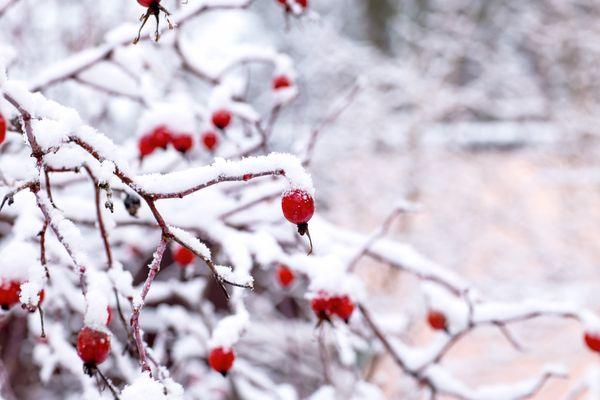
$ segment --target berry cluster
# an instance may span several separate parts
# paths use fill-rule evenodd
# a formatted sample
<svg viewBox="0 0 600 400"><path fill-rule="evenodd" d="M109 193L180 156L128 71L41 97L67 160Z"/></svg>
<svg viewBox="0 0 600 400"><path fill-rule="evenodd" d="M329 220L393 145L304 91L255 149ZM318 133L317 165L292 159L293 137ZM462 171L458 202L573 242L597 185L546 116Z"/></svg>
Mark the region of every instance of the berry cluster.
<svg viewBox="0 0 600 400"><path fill-rule="evenodd" d="M340 318L345 322L348 323L352 315L355 308L355 304L348 295L330 295L324 292L321 292L311 300L311 308L321 323L323 321L331 321L332 316L336 316Z"/></svg>
<svg viewBox="0 0 600 400"><path fill-rule="evenodd" d="M173 132L167 127L163 125L160 125L152 130L151 132L141 137L138 144L140 157L142 158L152 154L155 150L160 149L166 150L169 144L178 151L184 154L191 150L193 143L192 135L185 133L177 134Z"/></svg>

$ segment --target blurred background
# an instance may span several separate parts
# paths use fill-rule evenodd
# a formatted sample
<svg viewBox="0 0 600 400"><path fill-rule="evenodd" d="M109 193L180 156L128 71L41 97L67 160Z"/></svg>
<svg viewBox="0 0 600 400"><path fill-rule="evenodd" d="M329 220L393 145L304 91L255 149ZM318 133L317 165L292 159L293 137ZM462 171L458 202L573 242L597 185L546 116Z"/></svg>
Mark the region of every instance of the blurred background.
<svg viewBox="0 0 600 400"><path fill-rule="evenodd" d="M465 277L490 298L501 300L537 299L574 301L600 312L600 137L597 129L600 106L600 24L600 2L593 0L554 0L532 1L496 0L311 0L311 15L303 19L287 18L275 0L260 0L247 12L213 12L201 17L196 25L185 28L206 39L206 53L217 57L233 45L266 45L289 54L297 65L300 97L284 112L275 132L274 148L288 151L327 116L327 112L361 80L360 90L351 106L323 132L311 169L317 188L318 212L342 226L366 233L376 229L397 202L405 199L423 206L394 225L391 235L414 246L419 252ZM98 2L90 0L20 0L1 17L0 56L11 59L9 76L26 80L68 55L98 44L109 30L126 21L134 23L141 12L135 1ZM597 359L584 349L579 328L562 320L542 319L512 327L527 351L516 352L495 329L477 331L452 352L446 363L455 365L458 376L473 384L500 382L530 375L544 362L556 360L568 364L573 380L550 383L536 398L560 400ZM72 82L49 89L48 95L76 108L87 120L120 142L135 133L140 106L125 99L105 103L106 96ZM421 320L426 307L410 277L364 262L360 272L379 295L378 306L407 310L410 317L407 340L422 342L430 335ZM411 399L409 386L392 363L384 359L374 368L373 377L392 399ZM167 88L171 74L178 74L176 58L156 48L159 58L148 59L148 66ZM248 68L256 83L269 76L265 70ZM208 94L201 84L189 83L200 100ZM260 84L252 89L261 105ZM166 7L175 8L174 1L163 1Z"/></svg>

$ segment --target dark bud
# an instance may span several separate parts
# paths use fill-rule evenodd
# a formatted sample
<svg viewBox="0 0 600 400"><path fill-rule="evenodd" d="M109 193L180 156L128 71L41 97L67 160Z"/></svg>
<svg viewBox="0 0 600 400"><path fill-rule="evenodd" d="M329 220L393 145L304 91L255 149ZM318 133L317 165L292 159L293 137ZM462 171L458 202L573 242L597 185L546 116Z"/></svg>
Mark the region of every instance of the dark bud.
<svg viewBox="0 0 600 400"><path fill-rule="evenodd" d="M141 206L141 202L139 197L135 195L127 193L127 194L124 200L124 205L126 209L131 216L136 217L137 213Z"/></svg>
<svg viewBox="0 0 600 400"><path fill-rule="evenodd" d="M7 311L9 310L9 306L5 304L3 304L0 306L2 310Z"/></svg>
<svg viewBox="0 0 600 400"><path fill-rule="evenodd" d="M96 365L92 363L85 363L83 366L83 370L85 374L91 377L95 373L96 367Z"/></svg>

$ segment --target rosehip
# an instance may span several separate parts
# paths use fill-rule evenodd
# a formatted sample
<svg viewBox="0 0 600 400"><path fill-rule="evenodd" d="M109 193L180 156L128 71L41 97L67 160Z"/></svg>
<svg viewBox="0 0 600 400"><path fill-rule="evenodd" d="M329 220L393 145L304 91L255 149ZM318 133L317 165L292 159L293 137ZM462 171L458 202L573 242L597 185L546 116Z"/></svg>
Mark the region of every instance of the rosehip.
<svg viewBox="0 0 600 400"><path fill-rule="evenodd" d="M5 282L0 286L0 306L3 310L7 310L11 307L19 302L20 282L16 281L11 281Z"/></svg>
<svg viewBox="0 0 600 400"><path fill-rule="evenodd" d="M231 112L226 109L222 109L215 111L212 116L212 123L218 128L222 130L226 128L230 123L232 118L232 116Z"/></svg>
<svg viewBox="0 0 600 400"><path fill-rule="evenodd" d="M313 215L315 209L313 197L305 191L300 189L294 189L285 192L282 198L282 208L285 218L289 221L295 224L303 224L308 222Z"/></svg>
<svg viewBox="0 0 600 400"><path fill-rule="evenodd" d="M144 7L149 7L153 4L151 3L160 3L160 0L137 0L139 4L143 6Z"/></svg>
<svg viewBox="0 0 600 400"><path fill-rule="evenodd" d="M438 311L434 310L430 310L428 313L427 318L428 323L432 329L437 330L446 330L447 326L447 320L444 314Z"/></svg>
<svg viewBox="0 0 600 400"><path fill-rule="evenodd" d="M87 368L95 367L96 365L100 364L106 360L110 351L110 338L107 333L95 330L86 326L80 330L77 340L77 353Z"/></svg>
<svg viewBox="0 0 600 400"><path fill-rule="evenodd" d="M308 6L308 0L290 0L300 5L302 8L306 9ZM278 0L279 3L285 6L287 7L285 8L289 8L289 6L287 0Z"/></svg>
<svg viewBox="0 0 600 400"><path fill-rule="evenodd" d="M294 281L295 279L295 275L293 271L288 267L284 265L281 265L277 267L277 278L280 284L285 288L289 287Z"/></svg>
<svg viewBox="0 0 600 400"><path fill-rule="evenodd" d="M193 144L193 140L191 135L186 134L182 134L174 137L172 140L173 147L178 151L182 153L186 153L187 152L192 148Z"/></svg>
<svg viewBox="0 0 600 400"><path fill-rule="evenodd" d="M169 129L166 126L162 125L157 127L153 130L149 136L152 138L152 143L155 148L159 148L166 149L168 145L171 141L173 136Z"/></svg>
<svg viewBox="0 0 600 400"><path fill-rule="evenodd" d="M140 156L142 158L153 153L155 149L154 142L152 136L146 135L139 139L138 145Z"/></svg>
<svg viewBox="0 0 600 400"><path fill-rule="evenodd" d="M2 114L0 114L0 143L1 145L4 141L6 136L7 126L6 120Z"/></svg>
<svg viewBox="0 0 600 400"><path fill-rule="evenodd" d="M220 373L224 376L226 376L228 372L232 367L235 359L235 353L233 349L221 347L218 347L211 350L208 358L208 362L211 368L216 371Z"/></svg>
<svg viewBox="0 0 600 400"><path fill-rule="evenodd" d="M185 247L181 246L177 246L172 252L173 258L180 266L184 267L194 262L195 255L192 251Z"/></svg>
<svg viewBox="0 0 600 400"><path fill-rule="evenodd" d="M351 299L346 295L342 296L336 296L331 298L328 305L330 313L339 317L347 323L349 322L350 318L353 313L355 306Z"/></svg>
<svg viewBox="0 0 600 400"><path fill-rule="evenodd" d="M584 340L586 344L589 349L595 352L599 352L600 354L600 333L596 333L586 332L584 336Z"/></svg>
<svg viewBox="0 0 600 400"><path fill-rule="evenodd" d="M319 294L311 300L311 307L313 311L319 320L329 320L330 313L329 312L329 297L323 294Z"/></svg>
<svg viewBox="0 0 600 400"><path fill-rule="evenodd" d="M292 84L288 77L284 75L279 75L274 78L273 83L273 89L276 90L287 88L291 86L292 86Z"/></svg>
<svg viewBox="0 0 600 400"><path fill-rule="evenodd" d="M207 131L202 134L201 139L204 146L207 150L212 151L218 145L218 141L219 139L216 133L212 131Z"/></svg>

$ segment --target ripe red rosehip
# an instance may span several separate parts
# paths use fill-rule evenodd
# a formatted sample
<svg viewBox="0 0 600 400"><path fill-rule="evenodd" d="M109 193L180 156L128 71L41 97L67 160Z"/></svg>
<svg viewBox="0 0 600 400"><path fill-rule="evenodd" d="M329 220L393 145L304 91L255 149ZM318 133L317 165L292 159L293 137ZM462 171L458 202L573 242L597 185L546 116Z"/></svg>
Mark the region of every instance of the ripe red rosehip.
<svg viewBox="0 0 600 400"><path fill-rule="evenodd" d="M352 300L346 295L342 296L336 296L329 299L329 311L332 315L336 315L347 323L348 323L354 310L355 306Z"/></svg>
<svg viewBox="0 0 600 400"><path fill-rule="evenodd" d="M292 0L292 2L294 2L300 5L302 8L306 9L308 6L308 0ZM289 8L287 1L288 0L278 0L279 3L286 6L286 8Z"/></svg>
<svg viewBox="0 0 600 400"><path fill-rule="evenodd" d="M212 123L218 128L222 130L226 128L230 123L232 119L232 116L231 112L226 109L222 109L215 111L212 116Z"/></svg>
<svg viewBox="0 0 600 400"><path fill-rule="evenodd" d="M178 151L182 153L185 153L192 149L193 144L193 140L191 135L185 134L181 134L174 137L173 136L172 143L174 148Z"/></svg>
<svg viewBox="0 0 600 400"><path fill-rule="evenodd" d="M19 302L20 282L16 281L9 281L1 284L0 289L0 306L3 310L7 310L11 307Z"/></svg>
<svg viewBox="0 0 600 400"><path fill-rule="evenodd" d="M146 135L139 139L138 146L139 151L140 155L142 158L149 155L154 152L155 148L154 143L152 136Z"/></svg>
<svg viewBox="0 0 600 400"><path fill-rule="evenodd" d="M80 331L77 340L77 353L86 366L93 367L105 361L108 357L110 350L110 338L108 334L104 332L98 331L88 327L83 327Z"/></svg>
<svg viewBox="0 0 600 400"><path fill-rule="evenodd" d="M2 114L0 114L0 143L1 145L4 141L6 136L7 126L6 120Z"/></svg>
<svg viewBox="0 0 600 400"><path fill-rule="evenodd" d="M144 7L149 7L153 4L151 3L160 3L160 0L137 0L139 4L143 6Z"/></svg>
<svg viewBox="0 0 600 400"><path fill-rule="evenodd" d="M180 266L184 267L188 265L193 263L195 258L195 254L187 248L182 246L178 246L172 251L173 258Z"/></svg>
<svg viewBox="0 0 600 400"><path fill-rule="evenodd" d="M432 329L437 330L446 330L447 326L447 320L444 314L438 311L434 310L430 310L428 313L427 318L428 323Z"/></svg>
<svg viewBox="0 0 600 400"><path fill-rule="evenodd" d="M277 278L280 284L285 288L289 287L294 281L295 279L295 275L293 271L288 267L284 265L279 265L277 268Z"/></svg>
<svg viewBox="0 0 600 400"><path fill-rule="evenodd" d="M154 148L159 148L166 149L168 145L172 140L173 136L170 130L166 126L162 125L157 127L151 132L149 136L151 137Z"/></svg>
<svg viewBox="0 0 600 400"><path fill-rule="evenodd" d="M305 191L300 189L293 189L283 194L282 201L282 208L285 218L289 221L295 224L303 224L308 222L313 215L315 210L314 201L311 195Z"/></svg>
<svg viewBox="0 0 600 400"><path fill-rule="evenodd" d="M292 84L290 80L287 76L283 75L277 75L273 80L273 89L276 90L287 88L292 86Z"/></svg>
<svg viewBox="0 0 600 400"><path fill-rule="evenodd" d="M319 320L329 320L330 315L329 308L329 302L330 298L324 294L320 293L315 297L311 301L311 307L313 311Z"/></svg>
<svg viewBox="0 0 600 400"><path fill-rule="evenodd" d="M207 150L212 151L218 144L219 138L217 134L215 132L211 131L207 131L202 134L201 139L204 146Z"/></svg>
<svg viewBox="0 0 600 400"><path fill-rule="evenodd" d="M211 368L216 371L220 373L224 376L226 376L228 372L232 367L235 359L235 353L233 349L221 347L218 347L211 350L208 358L208 362Z"/></svg>
<svg viewBox="0 0 600 400"><path fill-rule="evenodd" d="M586 332L584 336L584 340L586 344L589 349L595 352L599 352L600 354L600 333L596 333Z"/></svg>

